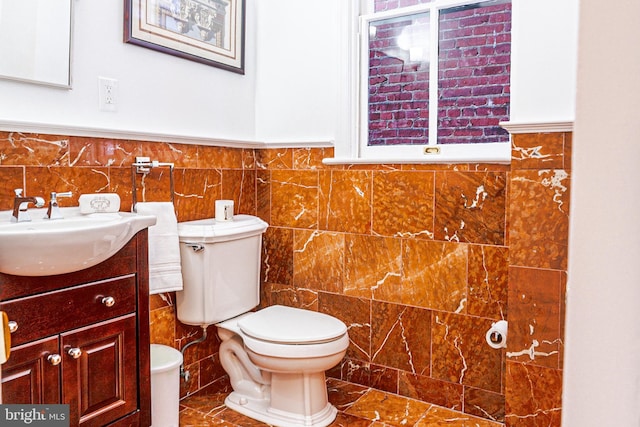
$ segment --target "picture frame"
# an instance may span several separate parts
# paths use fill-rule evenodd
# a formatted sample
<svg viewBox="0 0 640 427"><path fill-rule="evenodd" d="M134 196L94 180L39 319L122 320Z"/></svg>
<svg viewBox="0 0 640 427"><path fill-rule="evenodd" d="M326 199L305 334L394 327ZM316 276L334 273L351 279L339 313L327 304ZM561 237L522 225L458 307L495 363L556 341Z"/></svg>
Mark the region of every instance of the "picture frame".
<svg viewBox="0 0 640 427"><path fill-rule="evenodd" d="M245 0L125 0L124 19L124 42L144 47L175 56L244 75L245 14Z"/></svg>

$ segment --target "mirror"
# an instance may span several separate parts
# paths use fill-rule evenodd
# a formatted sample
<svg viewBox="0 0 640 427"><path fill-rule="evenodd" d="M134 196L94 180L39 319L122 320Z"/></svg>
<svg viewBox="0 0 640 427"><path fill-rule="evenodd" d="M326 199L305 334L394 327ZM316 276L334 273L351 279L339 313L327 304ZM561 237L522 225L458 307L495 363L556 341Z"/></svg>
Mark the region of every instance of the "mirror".
<svg viewBox="0 0 640 427"><path fill-rule="evenodd" d="M72 0L0 0L0 77L15 80L71 88L70 66L72 25Z"/></svg>

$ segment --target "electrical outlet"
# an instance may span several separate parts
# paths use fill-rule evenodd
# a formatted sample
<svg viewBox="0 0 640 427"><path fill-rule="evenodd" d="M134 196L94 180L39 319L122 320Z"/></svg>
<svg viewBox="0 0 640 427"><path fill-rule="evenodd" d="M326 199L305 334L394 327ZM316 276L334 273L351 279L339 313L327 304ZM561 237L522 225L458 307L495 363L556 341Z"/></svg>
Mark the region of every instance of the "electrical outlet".
<svg viewBox="0 0 640 427"><path fill-rule="evenodd" d="M102 111L109 111L113 112L117 111L118 89L118 80L104 77L98 77L99 87L99 109Z"/></svg>

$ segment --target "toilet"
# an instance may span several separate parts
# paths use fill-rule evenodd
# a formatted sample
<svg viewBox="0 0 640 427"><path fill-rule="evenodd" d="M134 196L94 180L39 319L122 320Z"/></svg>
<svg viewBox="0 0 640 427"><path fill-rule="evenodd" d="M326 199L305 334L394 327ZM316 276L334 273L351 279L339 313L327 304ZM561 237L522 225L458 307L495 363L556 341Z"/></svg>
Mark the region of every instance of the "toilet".
<svg viewBox="0 0 640 427"><path fill-rule="evenodd" d="M221 342L219 355L222 366L229 376L233 390L224 401L228 407L246 416L271 425L283 427L323 427L332 423L338 411L328 402L325 371L337 365L344 357L349 341L346 325L342 321L323 313L277 305L253 311L260 301L260 264L262 235L268 226L264 221L252 215L235 215L231 221L219 221L208 219L178 223L178 230L184 287L183 291L177 292L177 317L182 323L199 326L216 325Z"/></svg>

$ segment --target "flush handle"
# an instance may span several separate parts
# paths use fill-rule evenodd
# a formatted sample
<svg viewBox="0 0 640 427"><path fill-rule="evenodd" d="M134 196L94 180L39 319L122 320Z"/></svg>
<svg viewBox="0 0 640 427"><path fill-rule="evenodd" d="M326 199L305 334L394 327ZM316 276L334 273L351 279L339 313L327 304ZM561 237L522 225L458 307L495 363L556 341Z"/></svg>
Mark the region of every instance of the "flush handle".
<svg viewBox="0 0 640 427"><path fill-rule="evenodd" d="M78 348L70 348L67 350L67 354L73 358L76 359L80 358L82 354L82 350Z"/></svg>
<svg viewBox="0 0 640 427"><path fill-rule="evenodd" d="M186 246L190 247L195 252L199 252L205 249L204 245L196 243L186 243Z"/></svg>

